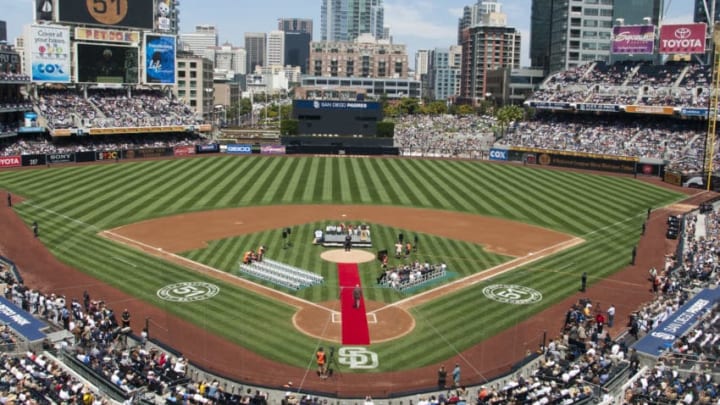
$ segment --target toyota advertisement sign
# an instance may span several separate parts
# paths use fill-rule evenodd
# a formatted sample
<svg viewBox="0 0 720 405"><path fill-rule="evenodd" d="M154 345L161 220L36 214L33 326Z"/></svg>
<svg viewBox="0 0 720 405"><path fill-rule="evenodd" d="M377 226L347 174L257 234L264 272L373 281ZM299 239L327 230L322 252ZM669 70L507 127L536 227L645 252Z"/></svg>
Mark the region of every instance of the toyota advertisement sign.
<svg viewBox="0 0 720 405"><path fill-rule="evenodd" d="M704 53L706 42L706 23L695 23L691 24L663 25L660 29L660 35L659 52L663 54L683 54Z"/></svg>
<svg viewBox="0 0 720 405"><path fill-rule="evenodd" d="M612 54L651 54L654 52L655 36L655 25L636 25L634 26L619 26L613 27L611 46Z"/></svg>

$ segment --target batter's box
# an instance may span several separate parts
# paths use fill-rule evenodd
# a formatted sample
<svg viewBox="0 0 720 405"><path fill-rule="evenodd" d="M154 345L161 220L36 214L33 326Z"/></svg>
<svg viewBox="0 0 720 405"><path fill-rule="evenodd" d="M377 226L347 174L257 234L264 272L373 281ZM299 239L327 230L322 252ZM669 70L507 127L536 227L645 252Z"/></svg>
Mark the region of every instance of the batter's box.
<svg viewBox="0 0 720 405"><path fill-rule="evenodd" d="M370 324L377 324L377 318L375 313L368 313L367 315L366 313L367 321ZM332 323L341 323L341 313L336 312L332 312Z"/></svg>

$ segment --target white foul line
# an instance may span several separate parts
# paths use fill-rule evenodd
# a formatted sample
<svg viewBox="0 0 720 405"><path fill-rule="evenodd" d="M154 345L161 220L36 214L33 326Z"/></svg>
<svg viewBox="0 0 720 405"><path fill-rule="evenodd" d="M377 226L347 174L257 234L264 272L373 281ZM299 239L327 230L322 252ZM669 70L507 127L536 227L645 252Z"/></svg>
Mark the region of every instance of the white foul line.
<svg viewBox="0 0 720 405"><path fill-rule="evenodd" d="M210 272L232 277L242 283L247 283L270 293L269 295L278 294L283 296L299 304L295 307L310 306L333 313L337 312L321 305L314 303L274 289L237 276L230 273L215 268L166 251L161 248L156 247L110 231L102 231L100 235L106 234L116 238L125 240L131 245L140 246L160 253L161 256L167 256L179 261L195 266L199 267Z"/></svg>

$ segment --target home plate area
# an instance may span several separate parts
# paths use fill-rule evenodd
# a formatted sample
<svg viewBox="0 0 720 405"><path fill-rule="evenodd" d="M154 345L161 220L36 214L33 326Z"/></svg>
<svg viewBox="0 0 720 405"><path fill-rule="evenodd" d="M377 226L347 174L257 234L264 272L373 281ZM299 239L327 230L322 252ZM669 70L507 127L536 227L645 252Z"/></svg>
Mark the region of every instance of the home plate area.
<svg viewBox="0 0 720 405"><path fill-rule="evenodd" d="M342 317L341 313L336 312L332 312L332 323L338 324L342 323ZM366 315L368 324L376 324L378 323L377 318L375 313L367 313Z"/></svg>

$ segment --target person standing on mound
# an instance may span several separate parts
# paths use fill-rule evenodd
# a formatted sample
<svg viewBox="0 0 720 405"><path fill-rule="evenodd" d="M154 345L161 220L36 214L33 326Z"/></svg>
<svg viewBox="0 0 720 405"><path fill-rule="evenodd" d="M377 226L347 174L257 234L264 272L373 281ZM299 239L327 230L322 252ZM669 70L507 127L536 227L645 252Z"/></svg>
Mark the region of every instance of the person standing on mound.
<svg viewBox="0 0 720 405"><path fill-rule="evenodd" d="M352 236L349 234L348 233L345 237L344 248L346 252L349 252L351 250L351 246Z"/></svg>

